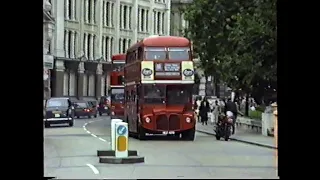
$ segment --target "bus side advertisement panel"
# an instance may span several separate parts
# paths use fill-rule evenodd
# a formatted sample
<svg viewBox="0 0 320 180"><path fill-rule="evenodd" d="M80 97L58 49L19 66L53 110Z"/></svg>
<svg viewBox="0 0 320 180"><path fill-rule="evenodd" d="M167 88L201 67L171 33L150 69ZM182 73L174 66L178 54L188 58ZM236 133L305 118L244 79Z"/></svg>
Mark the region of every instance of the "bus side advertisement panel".
<svg viewBox="0 0 320 180"><path fill-rule="evenodd" d="M187 81L194 80L194 69L193 62L191 61L182 61L182 65L181 63L182 69L181 67L182 74L181 72L182 76L182 81Z"/></svg>
<svg viewBox="0 0 320 180"><path fill-rule="evenodd" d="M142 61L141 64L141 81L153 81L154 79L154 62L152 61Z"/></svg>

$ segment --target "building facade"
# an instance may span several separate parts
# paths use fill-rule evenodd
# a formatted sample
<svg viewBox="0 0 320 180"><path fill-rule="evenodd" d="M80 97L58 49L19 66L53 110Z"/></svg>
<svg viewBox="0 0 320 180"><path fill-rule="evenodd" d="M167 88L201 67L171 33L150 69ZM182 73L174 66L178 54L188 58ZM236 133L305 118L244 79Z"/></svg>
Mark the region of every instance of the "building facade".
<svg viewBox="0 0 320 180"><path fill-rule="evenodd" d="M74 97L80 99L92 98L96 99L107 94L109 84L108 79L108 73L111 69L110 59L113 54L125 53L128 47L140 40L153 34L168 35L170 31L170 18L171 0L52 0L52 13L56 21L55 29L53 39L51 43L54 53L54 69L51 76L51 82L52 96L65 96Z"/></svg>
<svg viewBox="0 0 320 180"><path fill-rule="evenodd" d="M184 15L182 11L181 13L181 8L182 8L186 5L190 4L193 0L171 0L171 21L170 35L177 36L183 36L183 30L188 27L188 22L184 19Z"/></svg>
<svg viewBox="0 0 320 180"><path fill-rule="evenodd" d="M52 53L51 43L53 34L54 26L55 23L51 13L52 11L52 6L50 1L48 0L43 0L43 66L44 72L43 77L44 83L43 81L44 87L43 85L44 99L48 99L51 95L50 80L51 82L50 75L51 77L50 72L53 68L54 60Z"/></svg>

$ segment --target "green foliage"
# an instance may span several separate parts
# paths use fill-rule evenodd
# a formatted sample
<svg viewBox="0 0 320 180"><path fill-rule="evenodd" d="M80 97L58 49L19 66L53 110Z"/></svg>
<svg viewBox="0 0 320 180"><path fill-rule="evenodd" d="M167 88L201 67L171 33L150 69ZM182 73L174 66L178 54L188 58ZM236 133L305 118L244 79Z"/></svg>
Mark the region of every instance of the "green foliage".
<svg viewBox="0 0 320 180"><path fill-rule="evenodd" d="M262 118L262 114L263 112L257 110L253 111L249 110L249 118L257 120L261 120Z"/></svg>
<svg viewBox="0 0 320 180"><path fill-rule="evenodd" d="M195 0L190 5L186 6L183 10L186 20L189 21L189 26L185 31L185 35L193 41L194 50L199 56L201 62L201 66L207 75L213 75L224 81L230 86L235 89L242 89L248 92L259 86L276 82L277 57L276 52L276 0L248 0L244 1L240 0Z"/></svg>

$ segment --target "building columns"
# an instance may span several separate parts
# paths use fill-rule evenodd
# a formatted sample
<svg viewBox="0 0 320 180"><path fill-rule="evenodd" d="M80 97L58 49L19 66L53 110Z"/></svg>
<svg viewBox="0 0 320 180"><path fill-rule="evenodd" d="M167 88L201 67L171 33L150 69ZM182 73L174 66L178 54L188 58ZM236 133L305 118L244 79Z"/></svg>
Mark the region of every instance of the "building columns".
<svg viewBox="0 0 320 180"><path fill-rule="evenodd" d="M84 75L84 63L82 62L79 63L77 78L77 97L80 101L82 99L83 95Z"/></svg>
<svg viewBox="0 0 320 180"><path fill-rule="evenodd" d="M67 30L65 30L65 37L64 35L65 39L64 37L65 43L64 41L65 51L65 57L68 58L69 58L69 31Z"/></svg>
<svg viewBox="0 0 320 180"><path fill-rule="evenodd" d="M90 14L91 12L90 17L90 21L91 19L90 23L92 24L95 24L95 4L94 0L91 0L91 9Z"/></svg>
<svg viewBox="0 0 320 180"><path fill-rule="evenodd" d="M89 55L89 59L92 60L93 60L93 51L94 41L93 43L94 38L93 34L90 34L89 39L89 44L90 42L89 49L90 47Z"/></svg>
<svg viewBox="0 0 320 180"><path fill-rule="evenodd" d="M64 78L64 72L65 70L64 61L58 60L56 60L55 67L54 72L55 70L55 79L53 79L54 86L53 93L54 91L53 96L56 97L62 97L63 95Z"/></svg>
<svg viewBox="0 0 320 180"><path fill-rule="evenodd" d="M102 64L99 63L97 66L95 81L95 95L96 99L99 99L101 95L101 85L102 87L101 83L102 73L103 72L102 68Z"/></svg>
<svg viewBox="0 0 320 180"><path fill-rule="evenodd" d="M88 12L89 6L89 0L84 0L85 2L84 1L85 5L85 12L84 10L85 16L85 23L89 23L89 10Z"/></svg>
<svg viewBox="0 0 320 180"><path fill-rule="evenodd" d="M76 5L75 0L71 0L71 18L72 20L76 20Z"/></svg>
<svg viewBox="0 0 320 180"><path fill-rule="evenodd" d="M88 51L88 40L89 34L88 33L84 33L84 54L87 59L89 58Z"/></svg>
<svg viewBox="0 0 320 180"><path fill-rule="evenodd" d="M70 39L71 43L70 49L71 47L70 52L70 58L75 58L75 31L71 31L71 41Z"/></svg>

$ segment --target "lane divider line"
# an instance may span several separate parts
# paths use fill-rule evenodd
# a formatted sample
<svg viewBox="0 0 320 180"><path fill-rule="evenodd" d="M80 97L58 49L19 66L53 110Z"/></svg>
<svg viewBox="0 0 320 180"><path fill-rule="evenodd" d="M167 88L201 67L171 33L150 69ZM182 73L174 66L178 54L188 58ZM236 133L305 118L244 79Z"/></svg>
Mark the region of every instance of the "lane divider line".
<svg viewBox="0 0 320 180"><path fill-rule="evenodd" d="M93 122L101 121L104 119L100 119L102 120L90 121L89 122L84 124L83 127L84 131L85 131L92 136L99 139L100 140L104 142L106 142L108 141L100 137L98 137L94 134L87 130L86 127L87 125ZM110 144L111 144L111 142L107 142Z"/></svg>
<svg viewBox="0 0 320 180"><path fill-rule="evenodd" d="M99 173L98 169L91 164L86 164L93 172L95 174L99 174Z"/></svg>

